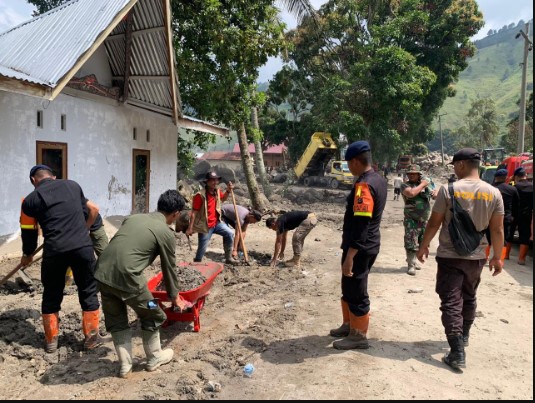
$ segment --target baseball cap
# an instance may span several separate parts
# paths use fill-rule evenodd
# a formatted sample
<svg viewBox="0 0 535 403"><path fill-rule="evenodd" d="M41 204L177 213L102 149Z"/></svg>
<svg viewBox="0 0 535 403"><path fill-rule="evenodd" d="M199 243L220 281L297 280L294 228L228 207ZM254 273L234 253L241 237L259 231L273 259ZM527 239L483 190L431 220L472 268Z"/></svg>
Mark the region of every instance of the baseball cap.
<svg viewBox="0 0 535 403"><path fill-rule="evenodd" d="M505 169L498 169L495 173L494 177L507 177L508 173L509 172Z"/></svg>
<svg viewBox="0 0 535 403"><path fill-rule="evenodd" d="M367 141L358 141L353 143L348 147L348 148L345 154L345 161L349 161L361 154L367 152L371 151L371 147Z"/></svg>
<svg viewBox="0 0 535 403"><path fill-rule="evenodd" d="M453 160L450 164L450 165L454 163L454 162L466 160L474 160L481 161L481 155L476 149L470 148L464 148L455 153L453 157Z"/></svg>
<svg viewBox="0 0 535 403"><path fill-rule="evenodd" d="M37 165L31 168L29 176L30 176L30 178L34 176L38 171L42 170L46 170L52 173L53 173L53 170L49 166L40 164L41 165Z"/></svg>

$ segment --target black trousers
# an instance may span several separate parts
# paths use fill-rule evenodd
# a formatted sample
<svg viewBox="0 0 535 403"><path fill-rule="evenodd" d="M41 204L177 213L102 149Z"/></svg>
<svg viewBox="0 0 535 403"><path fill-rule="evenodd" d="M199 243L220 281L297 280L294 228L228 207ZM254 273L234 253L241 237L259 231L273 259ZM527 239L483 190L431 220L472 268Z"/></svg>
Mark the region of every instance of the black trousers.
<svg viewBox="0 0 535 403"><path fill-rule="evenodd" d="M370 302L368 292L368 278L372 267L378 255L370 255L363 252L358 252L353 261L353 277L348 277L342 276L342 298L349 306L351 312L357 316L363 316L369 313L370 309ZM342 257L342 265L347 255L348 250L344 249Z"/></svg>
<svg viewBox="0 0 535 403"><path fill-rule="evenodd" d="M474 321L477 307L477 299L476 295L481 279L481 273L487 260L470 260L451 258L443 258L437 257L436 260L438 264L436 291L441 300L442 322L447 336L452 335L463 335L463 321Z"/></svg>
<svg viewBox="0 0 535 403"><path fill-rule="evenodd" d="M529 245L532 234L532 216L520 216L518 220L519 243L523 245Z"/></svg>
<svg viewBox="0 0 535 403"><path fill-rule="evenodd" d="M80 249L71 251L50 257L44 257L41 267L41 280L44 287L42 306L42 314L52 314L60 311L64 293L65 283L65 277L68 267L72 268L74 279L78 288L79 301L83 311L94 311L100 308L97 292L97 284L94 278L95 266L96 262L93 247L85 247Z"/></svg>

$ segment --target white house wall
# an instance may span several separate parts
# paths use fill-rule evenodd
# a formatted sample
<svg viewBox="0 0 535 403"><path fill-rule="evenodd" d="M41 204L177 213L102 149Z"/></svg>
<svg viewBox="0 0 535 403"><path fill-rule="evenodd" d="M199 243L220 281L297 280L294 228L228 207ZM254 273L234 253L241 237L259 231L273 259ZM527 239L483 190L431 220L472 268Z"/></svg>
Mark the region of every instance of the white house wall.
<svg viewBox="0 0 535 403"><path fill-rule="evenodd" d="M0 172L4 173L0 189L0 236L18 231L21 199L34 189L28 178L30 168L36 164L36 141L67 143L68 178L79 183L87 197L98 204L103 216L128 215L132 213L133 149L151 150L150 196L149 205L150 212L156 209L158 197L164 190L176 188L176 158L177 130L169 118L129 106L117 106L62 94L53 102L16 94L0 91ZM37 110L43 110L44 128L37 128ZM66 131L61 130L61 114L66 115ZM133 128L137 128L137 141L133 139ZM146 138L146 131L150 129L150 143Z"/></svg>

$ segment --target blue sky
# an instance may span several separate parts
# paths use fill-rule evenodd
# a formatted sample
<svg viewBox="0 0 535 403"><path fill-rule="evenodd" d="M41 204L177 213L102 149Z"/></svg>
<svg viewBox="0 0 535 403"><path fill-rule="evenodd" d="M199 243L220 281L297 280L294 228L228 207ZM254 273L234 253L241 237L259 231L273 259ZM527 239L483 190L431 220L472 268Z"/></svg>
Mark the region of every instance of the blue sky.
<svg viewBox="0 0 535 403"><path fill-rule="evenodd" d="M485 27L473 39L478 39L485 36L489 29L498 29L507 24L523 19L527 21L533 17L533 7L532 0L477 0L486 22ZM0 0L0 32L4 32L10 28L30 19L34 7L28 4L26 0ZM272 58L260 71L259 81L264 82L272 78L273 74L280 69L282 62L278 59ZM295 18L283 12L283 18L286 22L289 28L295 27L296 23ZM326 0L311 0L316 9L327 1Z"/></svg>

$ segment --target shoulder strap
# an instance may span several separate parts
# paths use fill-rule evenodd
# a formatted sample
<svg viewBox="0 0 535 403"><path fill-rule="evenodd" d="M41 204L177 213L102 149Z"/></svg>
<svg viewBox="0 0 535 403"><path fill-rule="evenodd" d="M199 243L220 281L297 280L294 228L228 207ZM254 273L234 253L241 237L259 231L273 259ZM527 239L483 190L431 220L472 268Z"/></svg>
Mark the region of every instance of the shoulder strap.
<svg viewBox="0 0 535 403"><path fill-rule="evenodd" d="M448 190L451 198L452 204L452 211L454 215L455 213L455 203L454 190L453 183L449 183L448 186Z"/></svg>

